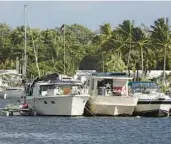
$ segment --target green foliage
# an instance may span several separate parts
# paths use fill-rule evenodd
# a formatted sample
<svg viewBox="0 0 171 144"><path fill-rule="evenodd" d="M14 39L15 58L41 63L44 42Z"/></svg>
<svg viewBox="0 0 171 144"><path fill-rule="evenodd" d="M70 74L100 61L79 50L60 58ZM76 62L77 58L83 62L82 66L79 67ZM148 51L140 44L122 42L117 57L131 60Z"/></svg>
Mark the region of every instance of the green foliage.
<svg viewBox="0 0 171 144"><path fill-rule="evenodd" d="M123 72L121 71L126 70L126 66L124 62L118 55L114 54L115 55L107 54L105 57L104 64L106 73L107 72Z"/></svg>
<svg viewBox="0 0 171 144"><path fill-rule="evenodd" d="M169 54L168 56L171 46L170 48L171 42L171 30L169 25L169 21L167 17L166 19L164 18L160 18L155 21L154 20L154 25L150 27L152 28L151 34L152 32L151 37L151 39L153 44L157 49L157 54L161 55L159 56L158 57L158 62L161 62L163 59L163 73L164 71L163 78L163 84L165 80L165 74L167 59L169 59Z"/></svg>
<svg viewBox="0 0 171 144"><path fill-rule="evenodd" d="M99 30L98 34L83 26L78 24L69 25L65 25L65 72L69 75L73 75L77 69L91 69L99 71L116 71L131 70L135 71L141 69L144 71L163 68L164 56L165 56L165 61L166 69L171 68L171 54L166 51L170 51L171 36L169 22L168 24L168 19L161 18L153 22L155 24L149 28L152 30L143 25L140 27L134 25L134 21L125 20L114 29L112 27L109 23L104 24L99 26ZM27 77L38 76L38 73L36 67L33 47L34 45L38 56L38 63L41 75L51 72L64 73L64 38L60 31L60 27L55 27L57 28L43 30L37 29L31 29L27 28L27 53L28 57L27 68ZM0 69L14 69L16 57L18 57L21 65L25 62L23 60L24 54L24 26L19 26L12 30L7 24L0 24ZM165 51L166 55L164 55Z"/></svg>

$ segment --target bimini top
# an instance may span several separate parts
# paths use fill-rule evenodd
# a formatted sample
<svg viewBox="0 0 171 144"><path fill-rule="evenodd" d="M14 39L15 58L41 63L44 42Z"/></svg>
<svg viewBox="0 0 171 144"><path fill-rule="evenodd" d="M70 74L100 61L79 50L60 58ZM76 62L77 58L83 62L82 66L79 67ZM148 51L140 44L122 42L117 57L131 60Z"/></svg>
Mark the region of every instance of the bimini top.
<svg viewBox="0 0 171 144"><path fill-rule="evenodd" d="M125 72L95 72L97 73L92 73L93 76L127 76Z"/></svg>
<svg viewBox="0 0 171 144"><path fill-rule="evenodd" d="M138 88L142 87L149 88L154 88L158 87L156 83L147 81L144 81L140 82L130 82L127 84L133 88Z"/></svg>
<svg viewBox="0 0 171 144"><path fill-rule="evenodd" d="M127 76L126 73L122 72L107 72L103 73L94 73L92 74L92 78L105 79L103 78L108 79L132 79L132 78Z"/></svg>

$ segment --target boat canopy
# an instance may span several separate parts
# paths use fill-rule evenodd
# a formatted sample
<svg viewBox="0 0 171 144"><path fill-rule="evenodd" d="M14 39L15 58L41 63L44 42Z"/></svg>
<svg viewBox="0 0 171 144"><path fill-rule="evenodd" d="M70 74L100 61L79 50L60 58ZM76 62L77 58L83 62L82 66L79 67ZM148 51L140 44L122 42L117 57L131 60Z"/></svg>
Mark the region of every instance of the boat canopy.
<svg viewBox="0 0 171 144"><path fill-rule="evenodd" d="M158 87L156 83L147 81L144 81L140 82L129 82L128 85L129 86L132 88L142 88L140 87L147 88L154 88Z"/></svg>
<svg viewBox="0 0 171 144"><path fill-rule="evenodd" d="M93 73L91 77L95 79L112 79L125 80L129 80L130 79L131 81L132 78L127 76L126 73L122 72L107 72L105 73Z"/></svg>
<svg viewBox="0 0 171 144"><path fill-rule="evenodd" d="M126 77L127 76L125 72L95 72L97 73L92 73L93 76L125 76Z"/></svg>

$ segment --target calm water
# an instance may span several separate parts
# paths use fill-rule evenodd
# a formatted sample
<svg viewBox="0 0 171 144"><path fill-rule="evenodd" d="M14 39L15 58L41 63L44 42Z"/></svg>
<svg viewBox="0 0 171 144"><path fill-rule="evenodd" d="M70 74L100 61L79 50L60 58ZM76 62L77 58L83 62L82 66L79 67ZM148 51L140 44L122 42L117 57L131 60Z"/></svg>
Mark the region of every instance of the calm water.
<svg viewBox="0 0 171 144"><path fill-rule="evenodd" d="M106 117L88 117L90 118L82 117L72 117L74 118L66 117L26 117L15 116L11 117L0 117L0 144L60 144L58 143L67 144L97 144L95 143L102 144L135 144L171 144L171 118L145 118L123 117L118 118Z"/></svg>

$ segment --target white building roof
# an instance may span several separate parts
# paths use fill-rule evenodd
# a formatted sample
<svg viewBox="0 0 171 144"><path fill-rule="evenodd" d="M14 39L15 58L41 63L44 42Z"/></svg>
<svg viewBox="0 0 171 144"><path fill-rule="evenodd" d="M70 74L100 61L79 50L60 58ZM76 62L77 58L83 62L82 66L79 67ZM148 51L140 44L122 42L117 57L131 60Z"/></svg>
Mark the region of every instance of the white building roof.
<svg viewBox="0 0 171 144"><path fill-rule="evenodd" d="M0 75L9 74L17 74L18 75L19 74L17 70L0 70Z"/></svg>
<svg viewBox="0 0 171 144"><path fill-rule="evenodd" d="M147 71L147 75L146 73L147 78L152 79L152 78L156 78L160 76L161 76L161 75L163 72L163 70L150 70L152 71ZM134 74L136 77L137 73L137 70L136 72L130 71L130 76L133 77L134 77ZM142 70L138 70L138 74L140 78L142 75ZM171 71L166 71L165 70L166 74L170 74L171 72ZM128 75L128 72L127 73Z"/></svg>

